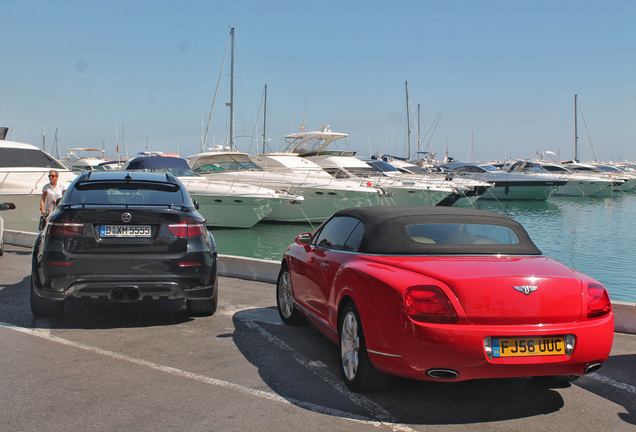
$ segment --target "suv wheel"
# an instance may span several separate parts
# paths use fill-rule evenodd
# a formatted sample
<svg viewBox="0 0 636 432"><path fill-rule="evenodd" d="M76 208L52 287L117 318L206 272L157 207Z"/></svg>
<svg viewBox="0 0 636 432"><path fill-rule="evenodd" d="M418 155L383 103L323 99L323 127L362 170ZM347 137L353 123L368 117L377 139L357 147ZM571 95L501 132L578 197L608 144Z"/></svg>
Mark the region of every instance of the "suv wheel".
<svg viewBox="0 0 636 432"><path fill-rule="evenodd" d="M216 312L218 304L218 276L215 282L216 290L214 296L209 299L195 299L186 301L188 316L211 316Z"/></svg>
<svg viewBox="0 0 636 432"><path fill-rule="evenodd" d="M44 299L38 296L35 292L34 283L34 278L32 274L31 278L30 301L31 308L33 315L38 317L43 316L57 316L62 314L64 310L64 300L52 300Z"/></svg>

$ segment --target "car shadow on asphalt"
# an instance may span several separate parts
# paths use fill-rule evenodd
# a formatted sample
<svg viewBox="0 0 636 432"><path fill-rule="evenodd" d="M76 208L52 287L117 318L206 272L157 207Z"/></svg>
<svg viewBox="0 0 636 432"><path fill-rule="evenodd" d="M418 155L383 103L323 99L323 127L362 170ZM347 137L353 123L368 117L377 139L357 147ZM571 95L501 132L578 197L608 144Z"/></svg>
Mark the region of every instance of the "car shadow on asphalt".
<svg viewBox="0 0 636 432"><path fill-rule="evenodd" d="M106 301L69 299L65 303L65 309L63 315L40 318L36 317L31 313L30 304L30 276L26 276L19 282L14 284L0 285L0 300L3 304L2 315L0 321L21 327L30 328L40 328L43 318L48 321L47 325L52 329L101 329L147 327L172 325L190 321L184 300L173 300L127 303L115 303Z"/></svg>
<svg viewBox="0 0 636 432"><path fill-rule="evenodd" d="M430 425L482 423L522 418L552 413L563 409L564 401L559 392L531 379L495 379L444 383L412 380L394 377L391 386L385 390L360 394L351 392L341 380L338 348L309 324L290 326L282 324L275 308L240 311L233 316L235 330L233 338L236 345L246 359L257 368L264 382L281 397L302 408L340 416L398 423ZM271 319L262 319L266 315Z"/></svg>
<svg viewBox="0 0 636 432"><path fill-rule="evenodd" d="M102 329L168 326L182 323L193 320L187 314L185 300L145 301L126 303L119 303L70 299L65 302L65 310L63 315L49 318L52 328Z"/></svg>
<svg viewBox="0 0 636 432"><path fill-rule="evenodd" d="M632 373L628 380L633 382L634 377L633 373L636 362L636 354L631 354L627 355L610 355L603 367L591 376L585 376L574 382L573 384L625 408L626 413L617 413L617 416L625 422L632 425L636 425L636 399L634 396L634 386L624 382L626 377L620 375L627 373Z"/></svg>

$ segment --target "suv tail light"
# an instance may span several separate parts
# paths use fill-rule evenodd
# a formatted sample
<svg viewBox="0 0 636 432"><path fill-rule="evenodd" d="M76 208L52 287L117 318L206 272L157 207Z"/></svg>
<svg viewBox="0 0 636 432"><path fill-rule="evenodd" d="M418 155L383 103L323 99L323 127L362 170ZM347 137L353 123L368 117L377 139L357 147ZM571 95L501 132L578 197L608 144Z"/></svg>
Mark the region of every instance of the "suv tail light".
<svg viewBox="0 0 636 432"><path fill-rule="evenodd" d="M587 289L588 301L588 305L587 318L594 318L603 316L611 312L612 308L608 293L602 285L596 284L589 284Z"/></svg>
<svg viewBox="0 0 636 432"><path fill-rule="evenodd" d="M455 323L458 319L456 312L447 296L437 286L416 286L406 289L405 300L406 311L409 317L417 321L441 323Z"/></svg>
<svg viewBox="0 0 636 432"><path fill-rule="evenodd" d="M206 232L206 229L204 224L205 220L200 218L190 217L186 217L185 221L181 223L173 224L169 224L168 227L169 230L174 236L183 238L184 237L193 237L204 236Z"/></svg>
<svg viewBox="0 0 636 432"><path fill-rule="evenodd" d="M49 221L49 226L48 231L49 235L53 236L66 237L70 237L79 236L85 228L86 224L84 223L71 222L66 219L66 215Z"/></svg>

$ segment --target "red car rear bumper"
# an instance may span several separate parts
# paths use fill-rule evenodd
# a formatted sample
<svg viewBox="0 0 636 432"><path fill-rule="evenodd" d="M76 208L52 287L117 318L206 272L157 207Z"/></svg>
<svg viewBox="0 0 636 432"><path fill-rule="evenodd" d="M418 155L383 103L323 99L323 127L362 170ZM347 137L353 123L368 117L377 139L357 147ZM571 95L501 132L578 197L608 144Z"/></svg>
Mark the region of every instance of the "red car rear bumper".
<svg viewBox="0 0 636 432"><path fill-rule="evenodd" d="M447 380L458 381L471 379L520 377L554 375L584 375L587 367L596 362L604 363L609 355L613 341L614 326L612 313L600 318L572 323L543 325L516 325L496 326L448 324L426 324L413 321L405 315L366 310L360 312L371 361L378 370L403 377L441 381ZM562 355L489 358L485 345L485 337L527 337L560 336L572 333L576 338L574 349L570 356ZM445 379L427 375L432 370L453 371L457 373L456 378L452 373L444 374Z"/></svg>

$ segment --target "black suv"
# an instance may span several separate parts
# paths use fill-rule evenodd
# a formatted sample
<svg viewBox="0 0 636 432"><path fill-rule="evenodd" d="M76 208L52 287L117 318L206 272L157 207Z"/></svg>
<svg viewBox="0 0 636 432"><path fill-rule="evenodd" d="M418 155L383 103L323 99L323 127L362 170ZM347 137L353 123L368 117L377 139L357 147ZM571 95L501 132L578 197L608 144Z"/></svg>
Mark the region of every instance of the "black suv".
<svg viewBox="0 0 636 432"><path fill-rule="evenodd" d="M213 237L205 228L205 220L197 211L197 203L191 199L184 186L173 174L123 171L95 172L86 171L77 177L68 188L43 230L37 237L33 247L31 285L31 309L35 316L62 314L66 298L108 299L115 302L136 302L153 299L185 299L189 315L211 315L216 311L218 299L216 246Z"/></svg>

